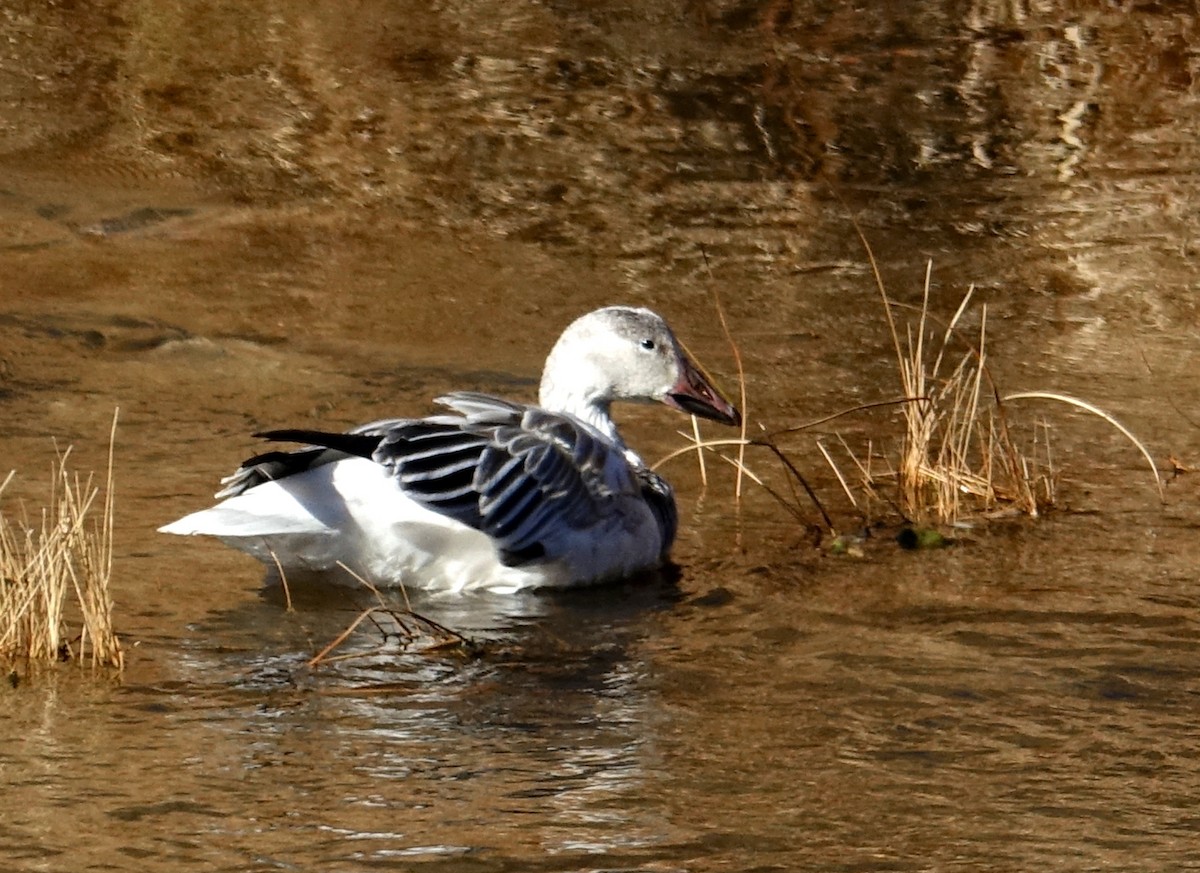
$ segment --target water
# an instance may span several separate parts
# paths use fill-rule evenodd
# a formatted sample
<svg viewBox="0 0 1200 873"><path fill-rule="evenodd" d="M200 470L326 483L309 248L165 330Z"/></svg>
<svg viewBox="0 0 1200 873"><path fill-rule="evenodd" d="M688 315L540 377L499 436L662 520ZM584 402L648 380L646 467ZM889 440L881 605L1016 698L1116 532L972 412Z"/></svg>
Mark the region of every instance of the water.
<svg viewBox="0 0 1200 873"><path fill-rule="evenodd" d="M990 364L1003 389L1075 392L1109 410L1146 440L1158 461L1194 465L1197 125L1195 23L1190 4L824 4L458 4L419 10L372 2L320 6L114 2L80 9L30 4L0 10L0 451L22 475L6 497L41 501L55 437L85 470L102 468L112 407L120 405L115 600L129 665L121 682L93 682L66 669L5 694L0 852L7 870L888 870L1198 869L1196 490L1189 474L1169 481L1163 506L1136 451L1101 420L1049 404L1013 406L1023 420L1048 419L1061 480L1059 510L1040 520L983 522L945 551L901 552L881 529L858 558L829 556L760 489L734 507L730 471L718 466L705 490L689 460L668 463L684 514L675 574L590 593L417 603L423 612L483 642L483 654L373 652L367 633L348 644L362 658L305 666L370 600L344 592L298 591L290 613L255 564L214 544L161 538L153 528L202 504L266 426L337 426L429 410L428 398L455 386L529 398L548 344L574 315L605 303L636 302L664 311L695 354L730 385L735 371L711 302L719 294L745 358L751 420L775 429L899 394L890 340L853 216L897 299L919 303L927 259L933 260L932 308L948 318L969 284L986 307ZM895 444L893 411L842 419L794 438L788 449L845 530L856 517L813 443ZM669 410L624 410L629 441L653 459L680 445ZM769 457L754 465L786 490Z"/></svg>

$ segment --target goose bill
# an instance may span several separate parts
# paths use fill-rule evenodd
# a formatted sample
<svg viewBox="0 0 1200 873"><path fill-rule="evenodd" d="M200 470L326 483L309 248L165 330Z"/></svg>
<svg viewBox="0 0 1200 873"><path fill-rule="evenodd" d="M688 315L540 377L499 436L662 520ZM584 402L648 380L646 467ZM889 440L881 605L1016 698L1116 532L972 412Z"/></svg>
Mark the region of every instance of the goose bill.
<svg viewBox="0 0 1200 873"><path fill-rule="evenodd" d="M717 390L692 362L683 357L681 361L681 373L678 381L663 399L664 403L687 413L734 426L740 425L741 417L738 409L724 399Z"/></svg>

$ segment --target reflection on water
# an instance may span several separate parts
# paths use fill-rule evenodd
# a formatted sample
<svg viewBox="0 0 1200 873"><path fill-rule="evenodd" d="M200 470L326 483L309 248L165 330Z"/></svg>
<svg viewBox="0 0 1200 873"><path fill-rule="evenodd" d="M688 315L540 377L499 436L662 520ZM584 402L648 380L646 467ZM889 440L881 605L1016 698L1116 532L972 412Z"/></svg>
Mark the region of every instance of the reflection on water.
<svg viewBox="0 0 1200 873"><path fill-rule="evenodd" d="M121 685L58 675L8 695L0 764L7 802L0 840L6 870L49 870L79 863L123 869L838 870L1185 868L1195 833L1196 500L1189 476L1174 480L1160 509L1133 452L1095 418L1052 417L1066 512L1035 523L980 526L949 550L911 555L870 539L865 560L828 558L758 490L735 510L725 469L704 491L689 460L665 467L683 497L678 578L559 597L422 601L415 607L484 643L482 656L372 651L377 636L352 636L343 661L306 666L371 600L351 590L297 591L291 613L253 564L212 544L165 541L153 529L205 500L267 426L337 426L429 410L428 398L455 387L529 398L548 343L581 310L625 300L661 308L719 377L734 371L709 300L719 291L747 365L751 418L773 428L896 394L889 340L851 214L870 240L892 294L916 301L928 257L934 259L934 307L951 310L969 283L987 303L991 367L1005 387L1069 390L1110 408L1162 455L1193 465L1193 383L1197 129L1195 17L1183 4L916 2L870 9L832 2L464 3L424 10L365 0L346 5L116 2L89 5L17 4L0 11L0 450L24 474L5 495L41 503L36 471L52 454L48 436L73 444L81 469L101 468L112 406L119 404L117 605L131 665ZM632 445L654 458L678 445L667 411L622 410ZM805 434L794 455L846 525L854 515ZM884 444L896 433L883 415L826 432Z"/></svg>

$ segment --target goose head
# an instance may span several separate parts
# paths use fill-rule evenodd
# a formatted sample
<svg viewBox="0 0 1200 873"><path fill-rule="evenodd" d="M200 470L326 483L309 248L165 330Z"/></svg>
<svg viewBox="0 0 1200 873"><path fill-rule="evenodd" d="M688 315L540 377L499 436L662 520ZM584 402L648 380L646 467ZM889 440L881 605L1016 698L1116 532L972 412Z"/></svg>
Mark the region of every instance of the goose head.
<svg viewBox="0 0 1200 873"><path fill-rule="evenodd" d="M720 393L682 348L664 319L649 309L615 306L586 313L566 328L548 356L541 381L540 404L547 409L570 412L616 437L608 416L611 401L660 402L685 412L731 425L740 425L740 413Z"/></svg>

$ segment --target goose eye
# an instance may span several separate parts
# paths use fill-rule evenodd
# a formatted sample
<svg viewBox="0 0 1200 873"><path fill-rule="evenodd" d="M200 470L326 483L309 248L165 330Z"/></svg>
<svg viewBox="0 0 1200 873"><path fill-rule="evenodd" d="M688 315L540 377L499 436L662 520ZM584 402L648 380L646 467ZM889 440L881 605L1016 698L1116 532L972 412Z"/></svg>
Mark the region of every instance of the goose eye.
<svg viewBox="0 0 1200 873"><path fill-rule="evenodd" d="M642 340L640 344L643 349L648 350L655 350L655 343L653 339L647 338Z"/></svg>

